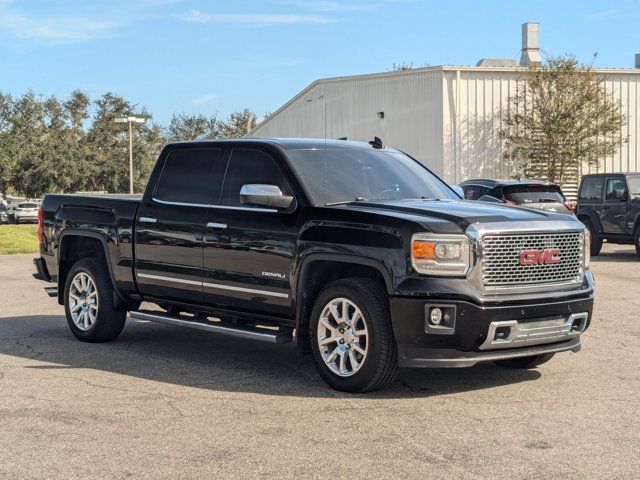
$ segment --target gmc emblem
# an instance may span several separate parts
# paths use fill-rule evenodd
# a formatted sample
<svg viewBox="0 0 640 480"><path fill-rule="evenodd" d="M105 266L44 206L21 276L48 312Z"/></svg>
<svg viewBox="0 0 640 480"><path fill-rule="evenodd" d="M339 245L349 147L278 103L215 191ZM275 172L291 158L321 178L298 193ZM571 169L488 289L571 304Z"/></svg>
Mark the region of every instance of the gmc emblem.
<svg viewBox="0 0 640 480"><path fill-rule="evenodd" d="M561 250L558 248L551 248L553 249L536 250L538 249L523 250L520 254L520 259L519 257L520 264L527 266L531 265L556 264L561 262L560 254Z"/></svg>

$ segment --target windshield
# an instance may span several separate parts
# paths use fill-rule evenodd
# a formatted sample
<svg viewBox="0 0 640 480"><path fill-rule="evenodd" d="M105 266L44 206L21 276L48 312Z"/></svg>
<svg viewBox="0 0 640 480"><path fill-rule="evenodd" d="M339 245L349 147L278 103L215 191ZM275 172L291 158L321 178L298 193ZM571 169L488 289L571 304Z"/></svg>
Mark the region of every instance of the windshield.
<svg viewBox="0 0 640 480"><path fill-rule="evenodd" d="M458 199L457 195L440 180L419 163L403 153L369 149L315 149L313 150L292 150L288 152L294 168L316 203L324 205L355 201L378 200L414 199L424 198L433 199Z"/></svg>
<svg viewBox="0 0 640 480"><path fill-rule="evenodd" d="M561 203L565 200L559 188L554 185L544 185L530 184L528 185L520 185L505 187L503 189L503 193L506 199L518 204L525 203L544 203L546 202Z"/></svg>
<svg viewBox="0 0 640 480"><path fill-rule="evenodd" d="M627 177L627 182L629 190L630 196L630 197L635 198L640 198L640 176L629 176L631 177Z"/></svg>

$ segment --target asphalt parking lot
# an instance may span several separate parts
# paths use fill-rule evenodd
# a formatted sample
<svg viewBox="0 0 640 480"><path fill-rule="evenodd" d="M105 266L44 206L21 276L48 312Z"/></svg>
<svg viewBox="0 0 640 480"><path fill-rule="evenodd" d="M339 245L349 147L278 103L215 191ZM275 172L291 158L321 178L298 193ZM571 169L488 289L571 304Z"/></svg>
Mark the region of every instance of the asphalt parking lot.
<svg viewBox="0 0 640 480"><path fill-rule="evenodd" d="M389 389L369 395L350 395L332 391L318 378L310 356L297 356L292 346L272 346L194 331L130 320L119 340L106 344L80 344L68 330L61 307L42 292L43 283L32 278L32 255L0 256L0 478L14 479L227 478L511 478L516 479L640 478L640 264L632 247L604 245L603 254L592 261L597 286L596 307L592 325L583 338L582 353L565 353L534 371L512 371L488 365L456 370L406 370Z"/></svg>

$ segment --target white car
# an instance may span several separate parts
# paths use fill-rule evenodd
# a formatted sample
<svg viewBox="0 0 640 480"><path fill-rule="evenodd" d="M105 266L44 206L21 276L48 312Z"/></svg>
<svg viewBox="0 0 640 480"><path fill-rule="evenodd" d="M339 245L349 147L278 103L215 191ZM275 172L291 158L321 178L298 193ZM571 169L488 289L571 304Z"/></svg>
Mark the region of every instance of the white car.
<svg viewBox="0 0 640 480"><path fill-rule="evenodd" d="M18 204L13 213L15 223L37 223L38 217L39 204L31 202L26 202Z"/></svg>

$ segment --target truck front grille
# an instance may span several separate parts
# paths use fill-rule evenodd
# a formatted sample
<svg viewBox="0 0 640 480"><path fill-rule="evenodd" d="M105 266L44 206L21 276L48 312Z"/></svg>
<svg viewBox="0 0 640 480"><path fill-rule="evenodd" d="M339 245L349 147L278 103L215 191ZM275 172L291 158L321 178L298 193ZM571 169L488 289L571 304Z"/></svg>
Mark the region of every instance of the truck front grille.
<svg viewBox="0 0 640 480"><path fill-rule="evenodd" d="M582 272L584 240L582 232L561 232L555 233L485 234L482 238L481 243L483 263L482 268L483 285L488 288L534 287L546 284L568 284L580 282ZM521 255L523 251L540 252L540 258L547 250L555 250L555 257L561 260L557 263L541 261L525 265L521 264Z"/></svg>

